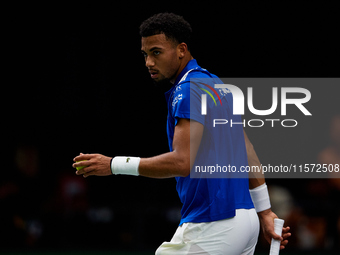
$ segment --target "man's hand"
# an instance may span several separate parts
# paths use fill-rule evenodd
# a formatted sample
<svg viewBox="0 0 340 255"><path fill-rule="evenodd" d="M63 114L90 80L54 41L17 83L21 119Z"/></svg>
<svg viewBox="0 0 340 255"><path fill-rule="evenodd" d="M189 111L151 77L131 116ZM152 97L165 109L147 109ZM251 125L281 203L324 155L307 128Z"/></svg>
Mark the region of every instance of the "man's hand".
<svg viewBox="0 0 340 255"><path fill-rule="evenodd" d="M79 153L81 154L73 159L74 162L80 161L82 162L74 163L72 166L75 168L84 166L84 168L77 171L76 172L77 175L83 175L83 177L87 177L92 175L101 176L105 176L110 175L112 174L111 169L110 163L112 158L99 154L87 154Z"/></svg>
<svg viewBox="0 0 340 255"><path fill-rule="evenodd" d="M287 240L291 235L290 231L289 233L290 227L283 227L282 234L282 236L277 235L274 231L274 219L279 217L276 214L271 211L271 209L268 209L258 213L262 230L265 238L269 243L270 245L272 237L273 238L281 241L280 249L284 249L288 242L288 240Z"/></svg>

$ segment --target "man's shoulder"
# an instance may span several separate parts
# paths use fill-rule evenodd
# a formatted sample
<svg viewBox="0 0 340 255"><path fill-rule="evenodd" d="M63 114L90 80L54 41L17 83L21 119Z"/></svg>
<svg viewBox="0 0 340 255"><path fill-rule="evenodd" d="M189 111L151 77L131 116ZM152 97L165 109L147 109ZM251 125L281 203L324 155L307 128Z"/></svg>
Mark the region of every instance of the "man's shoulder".
<svg viewBox="0 0 340 255"><path fill-rule="evenodd" d="M176 88L179 87L182 89L188 89L190 86L190 82L194 81L198 81L200 79L204 80L213 79L211 80L218 78L216 75L212 74L208 71L206 69L200 68L196 68L198 69L194 69L187 71L189 72L185 74L176 86Z"/></svg>
<svg viewBox="0 0 340 255"><path fill-rule="evenodd" d="M215 83L221 83L218 77L207 70L198 66L189 70L184 75L178 83L173 89L171 97L173 101L173 106L177 104L178 101L185 99L189 99L191 95L196 95L196 96L201 94L201 84L207 84L213 87Z"/></svg>
<svg viewBox="0 0 340 255"><path fill-rule="evenodd" d="M218 78L217 76L211 73L207 70L203 68L198 67L198 68L193 69L188 71L188 73L184 76L182 78L180 82L178 83L190 82L190 79L196 79L200 78L204 79L211 78Z"/></svg>
<svg viewBox="0 0 340 255"><path fill-rule="evenodd" d="M221 80L216 75L212 74L205 69L196 69L198 70L193 70L176 85L174 90L173 93L182 92L180 93L188 94L191 92L190 91L199 89L201 84L207 84L213 87L215 83L216 84L222 83L221 82Z"/></svg>

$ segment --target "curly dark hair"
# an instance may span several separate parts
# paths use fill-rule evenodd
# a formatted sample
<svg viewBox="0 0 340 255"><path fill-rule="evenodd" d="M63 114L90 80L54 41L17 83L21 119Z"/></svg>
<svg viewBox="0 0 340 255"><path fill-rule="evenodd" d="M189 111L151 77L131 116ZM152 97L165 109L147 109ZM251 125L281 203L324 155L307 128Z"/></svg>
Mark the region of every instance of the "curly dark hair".
<svg viewBox="0 0 340 255"><path fill-rule="evenodd" d="M192 31L190 24L181 16L177 15L173 13L160 13L154 15L143 22L140 26L140 34L142 37L146 37L159 34L163 34L169 39L173 41L178 44L183 42L187 44L189 50L190 46L190 42Z"/></svg>

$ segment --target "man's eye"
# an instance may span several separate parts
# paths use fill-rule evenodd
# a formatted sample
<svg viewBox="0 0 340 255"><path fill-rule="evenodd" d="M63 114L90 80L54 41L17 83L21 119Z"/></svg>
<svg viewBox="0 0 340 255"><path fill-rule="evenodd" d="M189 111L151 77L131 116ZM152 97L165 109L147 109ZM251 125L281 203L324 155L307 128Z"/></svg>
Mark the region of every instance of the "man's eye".
<svg viewBox="0 0 340 255"><path fill-rule="evenodd" d="M146 58L147 57L147 53L146 52L142 52L143 57Z"/></svg>
<svg viewBox="0 0 340 255"><path fill-rule="evenodd" d="M160 51L154 51L153 54L157 56L158 55L160 54Z"/></svg>

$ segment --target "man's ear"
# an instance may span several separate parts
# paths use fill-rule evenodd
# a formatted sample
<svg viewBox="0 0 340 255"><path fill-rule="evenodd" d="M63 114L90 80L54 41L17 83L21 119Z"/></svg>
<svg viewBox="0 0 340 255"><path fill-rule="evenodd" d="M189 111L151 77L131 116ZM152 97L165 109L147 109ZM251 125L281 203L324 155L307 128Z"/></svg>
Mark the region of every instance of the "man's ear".
<svg viewBox="0 0 340 255"><path fill-rule="evenodd" d="M178 52L178 55L180 59L181 59L187 54L188 50L187 44L183 42L183 43L178 44L177 48Z"/></svg>

